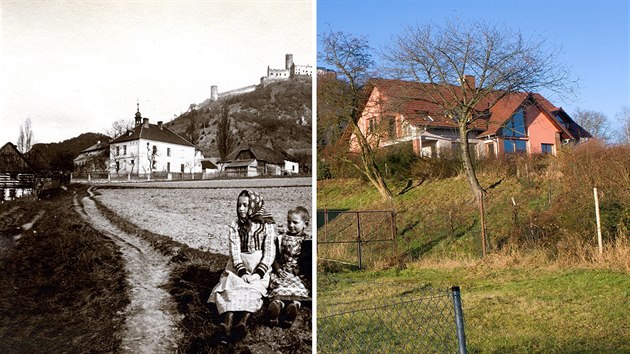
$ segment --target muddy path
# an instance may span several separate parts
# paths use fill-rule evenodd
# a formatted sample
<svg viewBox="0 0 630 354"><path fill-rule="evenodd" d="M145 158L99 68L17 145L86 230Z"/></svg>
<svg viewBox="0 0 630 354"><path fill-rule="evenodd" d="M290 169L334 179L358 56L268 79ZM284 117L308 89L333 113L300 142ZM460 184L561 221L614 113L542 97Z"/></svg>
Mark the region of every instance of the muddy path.
<svg viewBox="0 0 630 354"><path fill-rule="evenodd" d="M125 261L125 269L130 290L130 302L123 315L125 319L121 348L124 352L143 353L164 353L177 351L177 347L180 337L177 327L180 317L177 311L175 301L164 288L168 281L171 270L169 259L154 249L145 241L135 236L124 232L106 218L98 209L93 199L93 194L89 191L91 196L81 198L74 196L73 202L77 212L96 229L113 240L119 248Z"/></svg>

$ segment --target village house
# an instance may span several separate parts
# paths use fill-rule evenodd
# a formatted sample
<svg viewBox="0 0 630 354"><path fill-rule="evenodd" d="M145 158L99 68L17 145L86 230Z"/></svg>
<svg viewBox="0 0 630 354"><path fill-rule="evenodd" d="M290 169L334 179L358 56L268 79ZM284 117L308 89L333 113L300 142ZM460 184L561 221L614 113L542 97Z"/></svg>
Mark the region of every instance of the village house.
<svg viewBox="0 0 630 354"><path fill-rule="evenodd" d="M425 157L436 157L459 147L459 136L457 125L435 102L435 98L453 97L453 93L461 92L461 87L428 84L398 80L377 79L371 82L369 95L364 109L358 122L359 127L370 143L379 148L407 142L411 142L414 152ZM592 136L576 123L571 118L562 108L555 106L539 93L514 92L504 96L491 106L490 99L483 100L475 106L476 114L481 117L470 126L469 144L477 156L494 157L514 153L536 154L547 153L555 155L559 147L564 144L586 140ZM350 139L351 152L359 152L359 146L353 133ZM474 88L475 77L466 76L466 84Z"/></svg>
<svg viewBox="0 0 630 354"><path fill-rule="evenodd" d="M109 150L109 144L106 142L98 141L97 143L81 151L77 157L73 160L75 172L84 173L107 173L109 168L109 159L110 155Z"/></svg>
<svg viewBox="0 0 630 354"><path fill-rule="evenodd" d="M299 173L299 164L290 156L286 152L275 150L266 146L258 145L241 145L226 157L224 163L223 167L226 174L231 177L251 177L265 175L280 175L295 174Z"/></svg>
<svg viewBox="0 0 630 354"><path fill-rule="evenodd" d="M14 144L7 142L0 150L0 200L13 200L21 197L30 195L34 193L35 185L35 175L33 169L23 155L18 150Z"/></svg>
<svg viewBox="0 0 630 354"><path fill-rule="evenodd" d="M111 141L109 148L109 172L113 174L126 174L149 175L153 173L163 173L169 176L173 173L201 173L201 153L195 149L194 145L182 137L165 127L161 121L151 125L148 118L143 118L138 108L135 118L135 128Z"/></svg>

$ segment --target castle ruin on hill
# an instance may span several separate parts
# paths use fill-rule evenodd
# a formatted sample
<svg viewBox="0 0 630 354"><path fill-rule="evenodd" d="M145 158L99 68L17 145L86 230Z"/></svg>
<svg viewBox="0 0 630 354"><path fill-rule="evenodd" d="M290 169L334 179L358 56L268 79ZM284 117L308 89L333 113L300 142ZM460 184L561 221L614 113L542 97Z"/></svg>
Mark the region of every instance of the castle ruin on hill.
<svg viewBox="0 0 630 354"><path fill-rule="evenodd" d="M310 65L296 65L293 61L293 54L285 54L285 69L273 69L268 66L266 76L261 77L260 82L263 86L269 83L274 82L288 80L292 78L308 78L312 77L313 71L313 67ZM220 93L217 85L212 85L211 90L210 101L216 101L220 98L225 98L230 96L242 94L254 91L258 85L251 85L236 89ZM206 103L205 101L202 105Z"/></svg>

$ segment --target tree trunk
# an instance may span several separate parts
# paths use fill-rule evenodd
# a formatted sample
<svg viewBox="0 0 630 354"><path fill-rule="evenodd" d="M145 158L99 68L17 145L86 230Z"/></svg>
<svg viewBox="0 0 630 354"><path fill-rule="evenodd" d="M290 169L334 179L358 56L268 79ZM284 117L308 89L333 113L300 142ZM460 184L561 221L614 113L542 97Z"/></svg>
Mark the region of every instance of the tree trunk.
<svg viewBox="0 0 630 354"><path fill-rule="evenodd" d="M475 170L472 164L472 159L470 153L470 149L467 138L468 132L465 122L459 124L460 145L462 157L462 161L466 175L475 199L478 205L480 215L481 233L481 240L482 256L485 257L487 249L485 213L484 202L484 196L485 192L478 181Z"/></svg>
<svg viewBox="0 0 630 354"><path fill-rule="evenodd" d="M356 123L353 122L355 135L361 151L361 156L363 165L363 169L362 171L381 195L384 200L391 201L393 197L391 190L388 187L382 175L378 169L378 167L374 158L374 154L367 140Z"/></svg>

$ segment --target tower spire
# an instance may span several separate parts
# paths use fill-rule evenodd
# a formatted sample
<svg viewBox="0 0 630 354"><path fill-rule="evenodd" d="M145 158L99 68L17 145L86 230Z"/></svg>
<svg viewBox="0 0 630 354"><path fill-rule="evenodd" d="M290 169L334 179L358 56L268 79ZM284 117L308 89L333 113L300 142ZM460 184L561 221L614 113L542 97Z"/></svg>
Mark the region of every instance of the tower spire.
<svg viewBox="0 0 630 354"><path fill-rule="evenodd" d="M139 99L137 99L137 111L135 115L135 124L136 126L140 124L142 120L141 114L139 110Z"/></svg>

